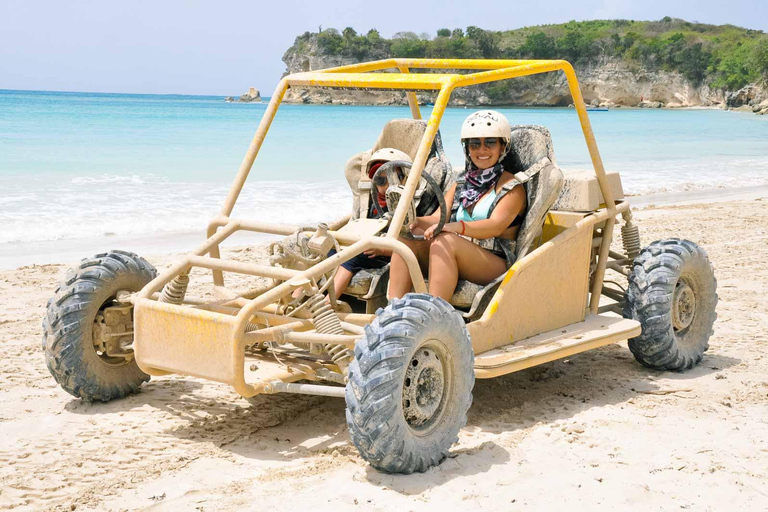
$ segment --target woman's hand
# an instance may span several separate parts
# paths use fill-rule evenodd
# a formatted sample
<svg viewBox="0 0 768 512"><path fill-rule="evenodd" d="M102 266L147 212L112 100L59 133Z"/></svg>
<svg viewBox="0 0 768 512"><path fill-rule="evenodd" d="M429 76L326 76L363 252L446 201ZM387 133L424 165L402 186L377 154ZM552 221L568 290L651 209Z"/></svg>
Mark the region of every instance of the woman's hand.
<svg viewBox="0 0 768 512"><path fill-rule="evenodd" d="M434 232L437 226L436 224L433 224L425 230L423 235L426 240L430 240L435 237Z"/></svg>
<svg viewBox="0 0 768 512"><path fill-rule="evenodd" d="M421 235L428 227L434 223L429 217L417 217L409 226L409 230L416 235Z"/></svg>
<svg viewBox="0 0 768 512"><path fill-rule="evenodd" d="M461 223L455 222L444 224L441 232L452 232L457 234L461 233L462 227ZM426 229L424 233L425 240L429 240L434 238L435 234L434 232L438 224L433 224Z"/></svg>

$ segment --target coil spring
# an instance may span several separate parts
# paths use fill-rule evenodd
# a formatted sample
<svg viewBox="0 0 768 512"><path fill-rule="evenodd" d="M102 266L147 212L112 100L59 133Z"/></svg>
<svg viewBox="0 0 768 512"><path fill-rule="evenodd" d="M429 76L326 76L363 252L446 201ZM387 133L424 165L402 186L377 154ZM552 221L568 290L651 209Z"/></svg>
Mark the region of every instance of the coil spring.
<svg viewBox="0 0 768 512"><path fill-rule="evenodd" d="M164 287L158 300L160 302L175 304L181 304L185 296L189 282L189 276L186 274L180 274L167 284Z"/></svg>
<svg viewBox="0 0 768 512"><path fill-rule="evenodd" d="M323 294L317 293L308 300L308 306L317 332L323 334L344 334L344 330L341 326L340 320L330 304L326 302ZM326 344L324 347L330 356L334 363L338 365L346 376L348 366L351 362L354 356L350 349L342 345Z"/></svg>
<svg viewBox="0 0 768 512"><path fill-rule="evenodd" d="M639 230L638 226L633 223L631 219L626 221L621 228L622 242L625 253L630 260L633 260L639 253L641 249Z"/></svg>
<svg viewBox="0 0 768 512"><path fill-rule="evenodd" d="M246 322L245 333L256 331L262 328L259 324L252 322ZM265 347L265 342L259 342L250 346L250 350L260 350Z"/></svg>

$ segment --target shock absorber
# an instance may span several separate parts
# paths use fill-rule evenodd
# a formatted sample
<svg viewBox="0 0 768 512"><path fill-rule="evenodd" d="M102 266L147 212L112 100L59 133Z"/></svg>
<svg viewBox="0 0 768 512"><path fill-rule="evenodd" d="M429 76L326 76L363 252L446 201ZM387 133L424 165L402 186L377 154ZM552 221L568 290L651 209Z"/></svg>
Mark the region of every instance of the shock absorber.
<svg viewBox="0 0 768 512"><path fill-rule="evenodd" d="M314 324L317 332L323 334L344 334L344 330L341 326L340 320L330 304L325 301L325 296L321 293L317 293L308 300L308 307L313 319ZM338 365L346 377L348 367L354 357L353 352L348 348L342 345L330 344L326 344L324 347L335 364Z"/></svg>
<svg viewBox="0 0 768 512"><path fill-rule="evenodd" d="M639 253L641 249L641 245L639 232L639 228L634 222L630 211L628 210L622 214L624 223L621 229L623 247L628 259L633 260Z"/></svg>
<svg viewBox="0 0 768 512"><path fill-rule="evenodd" d="M189 282L189 277L185 272L175 277L168 283L164 286L159 298L158 301L161 302L180 305L185 296Z"/></svg>

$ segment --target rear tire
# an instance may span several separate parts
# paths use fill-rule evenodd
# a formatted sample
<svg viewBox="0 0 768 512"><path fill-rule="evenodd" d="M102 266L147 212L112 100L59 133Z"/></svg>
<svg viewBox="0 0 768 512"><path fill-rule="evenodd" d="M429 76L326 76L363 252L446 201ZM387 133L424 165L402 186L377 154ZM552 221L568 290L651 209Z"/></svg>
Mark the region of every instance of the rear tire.
<svg viewBox="0 0 768 512"><path fill-rule="evenodd" d="M643 327L641 335L628 341L629 348L637 360L645 366L660 370L680 371L689 369L700 362L708 346L709 339L713 331L712 327L717 316L716 307L718 300L713 267L703 249L691 241L678 239L654 241L635 258L630 276L623 316L639 321Z"/></svg>
<svg viewBox="0 0 768 512"><path fill-rule="evenodd" d="M445 300L426 294L408 294L402 299L395 299L384 309L380 309L375 320L366 328L364 338L355 346L355 359L349 367L349 381L346 388L347 421L351 438L363 458L378 470L390 473L422 472L440 463L449 453L450 446L458 440L458 432L466 423L466 415L471 404L474 381L474 356L468 332L461 315Z"/></svg>
<svg viewBox="0 0 768 512"><path fill-rule="evenodd" d="M156 269L144 259L132 253L114 250L82 261L77 269L69 269L65 279L57 289L54 297L48 301L47 313L43 321L44 330L42 344L48 369L62 388L74 396L89 401L99 400L104 402L136 392L141 384L149 380L149 376L140 370L134 358L129 361L119 358L110 358L97 352L93 342L93 325L99 310L113 301L118 291L124 290L132 292L139 291L156 276Z"/></svg>

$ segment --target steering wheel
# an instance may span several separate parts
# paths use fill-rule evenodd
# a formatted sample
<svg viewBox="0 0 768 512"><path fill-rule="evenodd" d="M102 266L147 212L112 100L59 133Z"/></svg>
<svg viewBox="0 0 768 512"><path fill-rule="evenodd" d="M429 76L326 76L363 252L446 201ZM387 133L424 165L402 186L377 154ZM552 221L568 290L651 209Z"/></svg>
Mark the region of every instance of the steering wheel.
<svg viewBox="0 0 768 512"><path fill-rule="evenodd" d="M406 161L391 161L385 163L378 168L372 177L372 185L370 191L372 204L378 204L376 181L379 176L386 176L388 187L386 193L386 197L388 212L394 212L403 196L405 189L395 169L398 167L402 168L406 178L412 164ZM439 203L440 217L434 232L434 236L440 233L448 217L448 211L443 192L433 177L426 172L422 172L421 177L432 190ZM407 239L421 241L425 240L424 235L414 235L408 227L415 221L417 200L415 196L408 206L405 219L400 231L400 235Z"/></svg>

